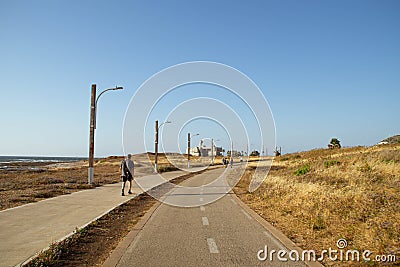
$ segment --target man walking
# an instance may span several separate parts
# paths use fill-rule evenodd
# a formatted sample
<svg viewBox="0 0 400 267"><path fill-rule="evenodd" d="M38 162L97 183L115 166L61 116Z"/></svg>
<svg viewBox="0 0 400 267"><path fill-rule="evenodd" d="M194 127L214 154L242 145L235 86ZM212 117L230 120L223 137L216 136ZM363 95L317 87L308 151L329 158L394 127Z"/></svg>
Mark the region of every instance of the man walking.
<svg viewBox="0 0 400 267"><path fill-rule="evenodd" d="M128 194L132 194L132 181L134 173L134 164L132 160L131 159L131 154L128 154L126 159L122 160L120 167L121 177L123 182L122 185L122 196L124 196L124 190L126 182L127 181L129 181L129 189Z"/></svg>

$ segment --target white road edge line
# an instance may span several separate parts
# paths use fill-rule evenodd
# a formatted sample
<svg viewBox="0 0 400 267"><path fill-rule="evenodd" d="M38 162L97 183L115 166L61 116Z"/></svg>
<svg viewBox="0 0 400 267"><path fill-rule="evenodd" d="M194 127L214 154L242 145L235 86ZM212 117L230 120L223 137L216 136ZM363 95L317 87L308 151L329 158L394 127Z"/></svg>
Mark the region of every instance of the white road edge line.
<svg viewBox="0 0 400 267"><path fill-rule="evenodd" d="M284 251L288 252L287 248L279 241L270 233L267 231L262 232L276 245L282 250L286 250Z"/></svg>
<svg viewBox="0 0 400 267"><path fill-rule="evenodd" d="M142 232L143 231L139 231L139 232L136 237L135 237L133 241L128 247L126 250L126 253L133 254L134 250L139 242L141 238Z"/></svg>
<svg viewBox="0 0 400 267"><path fill-rule="evenodd" d="M202 222L204 226L210 225L209 224L209 222L207 217L202 217Z"/></svg>
<svg viewBox="0 0 400 267"><path fill-rule="evenodd" d="M205 207L204 206L200 206L200 210L203 211L205 211Z"/></svg>
<svg viewBox="0 0 400 267"><path fill-rule="evenodd" d="M244 215L250 220L254 219L246 212L246 211L242 209L243 210L241 210Z"/></svg>
<svg viewBox="0 0 400 267"><path fill-rule="evenodd" d="M234 199L230 199L233 203L233 204L237 205L237 204Z"/></svg>
<svg viewBox="0 0 400 267"><path fill-rule="evenodd" d="M207 238L207 242L209 247L210 253L219 253L219 251L215 241L213 238Z"/></svg>

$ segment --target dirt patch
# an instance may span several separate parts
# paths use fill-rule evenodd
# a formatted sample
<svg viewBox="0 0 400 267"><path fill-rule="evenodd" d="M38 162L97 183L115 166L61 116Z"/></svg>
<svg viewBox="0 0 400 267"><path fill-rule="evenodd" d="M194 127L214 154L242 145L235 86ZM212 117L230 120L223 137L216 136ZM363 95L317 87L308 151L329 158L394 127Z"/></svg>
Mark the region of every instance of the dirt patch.
<svg viewBox="0 0 400 267"><path fill-rule="evenodd" d="M80 167L57 169L46 169L44 165L41 170L0 171L0 209L1 210L25 204L29 202L34 202L53 197L65 194L69 194L80 190L93 188L101 185L120 182L118 167L105 165L106 166L96 166L95 181L97 182L93 185L87 185L87 167Z"/></svg>
<svg viewBox="0 0 400 267"><path fill-rule="evenodd" d="M75 192L84 189L88 189L107 184L117 183L121 181L119 170L119 166L123 157L117 156L113 156L102 159L95 160L94 185L88 185L87 179L88 173L88 165L87 161L53 163L33 162L20 162L9 164L11 168L7 170L0 170L0 210L2 210L41 200ZM135 163L135 178L151 174L153 174L153 168L152 163L145 153L132 156ZM159 158L159 164L160 172L165 172L175 170L166 159L163 153Z"/></svg>

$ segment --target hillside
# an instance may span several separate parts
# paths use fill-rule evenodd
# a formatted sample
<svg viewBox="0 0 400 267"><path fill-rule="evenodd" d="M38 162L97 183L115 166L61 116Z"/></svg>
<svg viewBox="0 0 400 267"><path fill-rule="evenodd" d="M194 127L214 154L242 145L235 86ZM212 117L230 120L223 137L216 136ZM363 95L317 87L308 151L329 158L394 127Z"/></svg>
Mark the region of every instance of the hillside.
<svg viewBox="0 0 400 267"><path fill-rule="evenodd" d="M266 179L259 189L252 193L246 192L254 169L249 169L235 189L240 198L259 214L283 232L297 244L304 249L311 249L319 251L329 248L336 248L336 241L342 238L347 240L349 249L371 250L375 254L395 254L400 261L400 145L384 145L386 146L358 147L331 150L327 149L320 149L276 157L272 167ZM361 263L358 265L352 262L350 266L365 266ZM330 267L332 262L323 262ZM346 266L346 262L339 265Z"/></svg>

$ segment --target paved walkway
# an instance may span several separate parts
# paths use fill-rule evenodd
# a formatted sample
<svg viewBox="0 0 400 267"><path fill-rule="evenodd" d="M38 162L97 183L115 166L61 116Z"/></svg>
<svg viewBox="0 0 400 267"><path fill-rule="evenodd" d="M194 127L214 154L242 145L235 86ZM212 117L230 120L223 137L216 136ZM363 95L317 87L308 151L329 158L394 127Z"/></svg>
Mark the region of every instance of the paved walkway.
<svg viewBox="0 0 400 267"><path fill-rule="evenodd" d="M69 235L77 228L83 227L123 203L144 191L135 187L132 195L123 197L121 195L121 183L102 186L94 189L76 192L68 195L64 195L57 197L5 210L0 212L0 266L18 266L22 263L54 242L59 240ZM164 182L186 174L184 171L175 171L173 172L163 173L164 180L158 175L151 175L138 178L143 182L145 191Z"/></svg>

